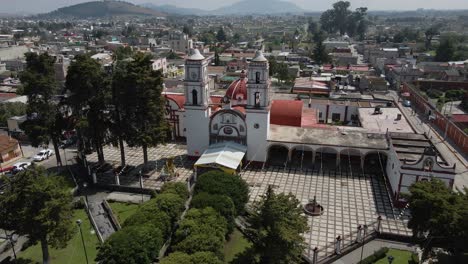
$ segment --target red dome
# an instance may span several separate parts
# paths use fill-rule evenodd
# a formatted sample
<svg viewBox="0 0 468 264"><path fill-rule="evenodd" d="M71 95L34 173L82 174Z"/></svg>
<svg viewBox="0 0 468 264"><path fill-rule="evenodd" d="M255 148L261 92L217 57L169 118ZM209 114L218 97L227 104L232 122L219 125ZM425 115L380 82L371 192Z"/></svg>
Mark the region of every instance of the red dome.
<svg viewBox="0 0 468 264"><path fill-rule="evenodd" d="M227 90L225 95L229 97L231 101L232 102L239 101L243 101L247 100L247 80L245 77L245 73L246 72L242 71L241 76L241 78L235 81L231 84Z"/></svg>

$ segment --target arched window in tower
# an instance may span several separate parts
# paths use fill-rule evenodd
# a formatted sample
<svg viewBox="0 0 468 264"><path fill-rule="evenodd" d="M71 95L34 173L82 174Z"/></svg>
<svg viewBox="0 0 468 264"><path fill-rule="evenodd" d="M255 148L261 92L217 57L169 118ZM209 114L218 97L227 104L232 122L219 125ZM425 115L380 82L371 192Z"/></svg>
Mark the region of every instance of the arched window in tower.
<svg viewBox="0 0 468 264"><path fill-rule="evenodd" d="M260 83L260 77L261 73L260 72L256 72L256 82L257 84Z"/></svg>
<svg viewBox="0 0 468 264"><path fill-rule="evenodd" d="M198 105L198 93L195 89L193 90L192 91L192 104L194 105Z"/></svg>
<svg viewBox="0 0 468 264"><path fill-rule="evenodd" d="M255 107L260 107L260 94L259 92L255 92L254 96L255 100Z"/></svg>

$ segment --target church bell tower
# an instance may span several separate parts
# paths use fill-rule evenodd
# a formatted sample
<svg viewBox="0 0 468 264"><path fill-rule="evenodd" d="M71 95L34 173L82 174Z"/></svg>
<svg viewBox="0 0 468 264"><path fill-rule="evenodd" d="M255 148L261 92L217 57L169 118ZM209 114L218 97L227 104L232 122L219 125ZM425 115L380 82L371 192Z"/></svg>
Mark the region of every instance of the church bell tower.
<svg viewBox="0 0 468 264"><path fill-rule="evenodd" d="M190 54L185 63L185 80L184 84L185 88L185 97L186 99L184 107L185 108L184 123L186 130L187 149L189 157L200 157L209 145L209 128L210 110L209 106L210 100L210 94L208 86L208 75L207 73L208 61L197 49L193 49Z"/></svg>
<svg viewBox="0 0 468 264"><path fill-rule="evenodd" d="M247 144L248 148L247 153L247 159L252 161L265 162L267 154L267 140L269 132L270 120L270 90L269 67L268 61L263 55L262 51L258 50L248 67L248 76L247 88L248 98L246 109L247 137Z"/></svg>

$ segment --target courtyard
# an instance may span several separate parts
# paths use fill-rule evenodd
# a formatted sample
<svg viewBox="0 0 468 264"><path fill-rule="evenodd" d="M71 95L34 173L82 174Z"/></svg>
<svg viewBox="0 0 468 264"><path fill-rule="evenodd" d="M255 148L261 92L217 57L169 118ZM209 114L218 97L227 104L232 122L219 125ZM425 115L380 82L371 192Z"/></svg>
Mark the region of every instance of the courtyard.
<svg viewBox="0 0 468 264"><path fill-rule="evenodd" d="M241 177L246 180L250 187L250 203L259 199L265 192L269 185L273 186L276 192L293 193L303 205L314 199L325 208L324 215L313 217L308 217L309 232L304 235L309 246L306 253L312 258L314 248L317 247L319 259L334 255L336 237L341 236L343 246L347 246L355 242L357 238L357 229L359 225L368 225L368 234L377 227L377 217L382 216L381 232L397 235L411 236L411 231L406 226L408 212L393 208L380 167L363 169L358 166L353 166L355 162L348 160L348 164L344 164L341 169L329 168L323 171L316 168L324 168L322 163L302 167L292 162L290 166L280 166L270 165L263 168L254 167L248 164L246 169L242 170ZM178 175L173 181L187 181L193 173L193 165L195 161L187 159L185 145L178 143L172 143L156 148L149 149L149 155L150 163L154 168L150 176L142 178L144 187L150 189L158 189L165 183L161 178L164 164L168 158L174 157L174 162ZM141 149L126 148L128 166L136 166L129 174L120 176L120 183L127 186L140 187L139 176L137 172L143 161ZM107 162L117 166L120 162L120 150L107 145L104 150ZM105 184L115 184L115 178L112 174L98 175L98 183ZM90 163L97 163L97 157L94 153L86 157ZM344 163L347 159L341 159Z"/></svg>

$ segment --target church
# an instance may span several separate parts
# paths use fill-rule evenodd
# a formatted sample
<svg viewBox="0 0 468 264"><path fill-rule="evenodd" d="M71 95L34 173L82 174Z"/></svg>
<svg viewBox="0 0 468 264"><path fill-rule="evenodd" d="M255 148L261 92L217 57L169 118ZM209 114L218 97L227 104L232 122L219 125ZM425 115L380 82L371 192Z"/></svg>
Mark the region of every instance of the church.
<svg viewBox="0 0 468 264"><path fill-rule="evenodd" d="M380 101L375 98L366 101L321 99L301 100L291 94L276 94L271 91L268 60L261 51L257 51L245 70L226 90L224 95L211 95L208 83L208 71L209 59L205 58L198 50L194 49L186 59L185 68L184 93L165 92L167 117L172 129L173 136L185 138L187 146L187 155L196 161L195 169L216 168L233 173L239 172L247 163L264 166L294 167L302 170L335 171L342 173L368 173L386 175L391 193L395 202L404 201L400 194L408 191L408 187L414 182L435 177L439 178L449 186L453 186L455 175L455 166L435 148L428 136L424 134L417 134L402 114L394 101Z"/></svg>

